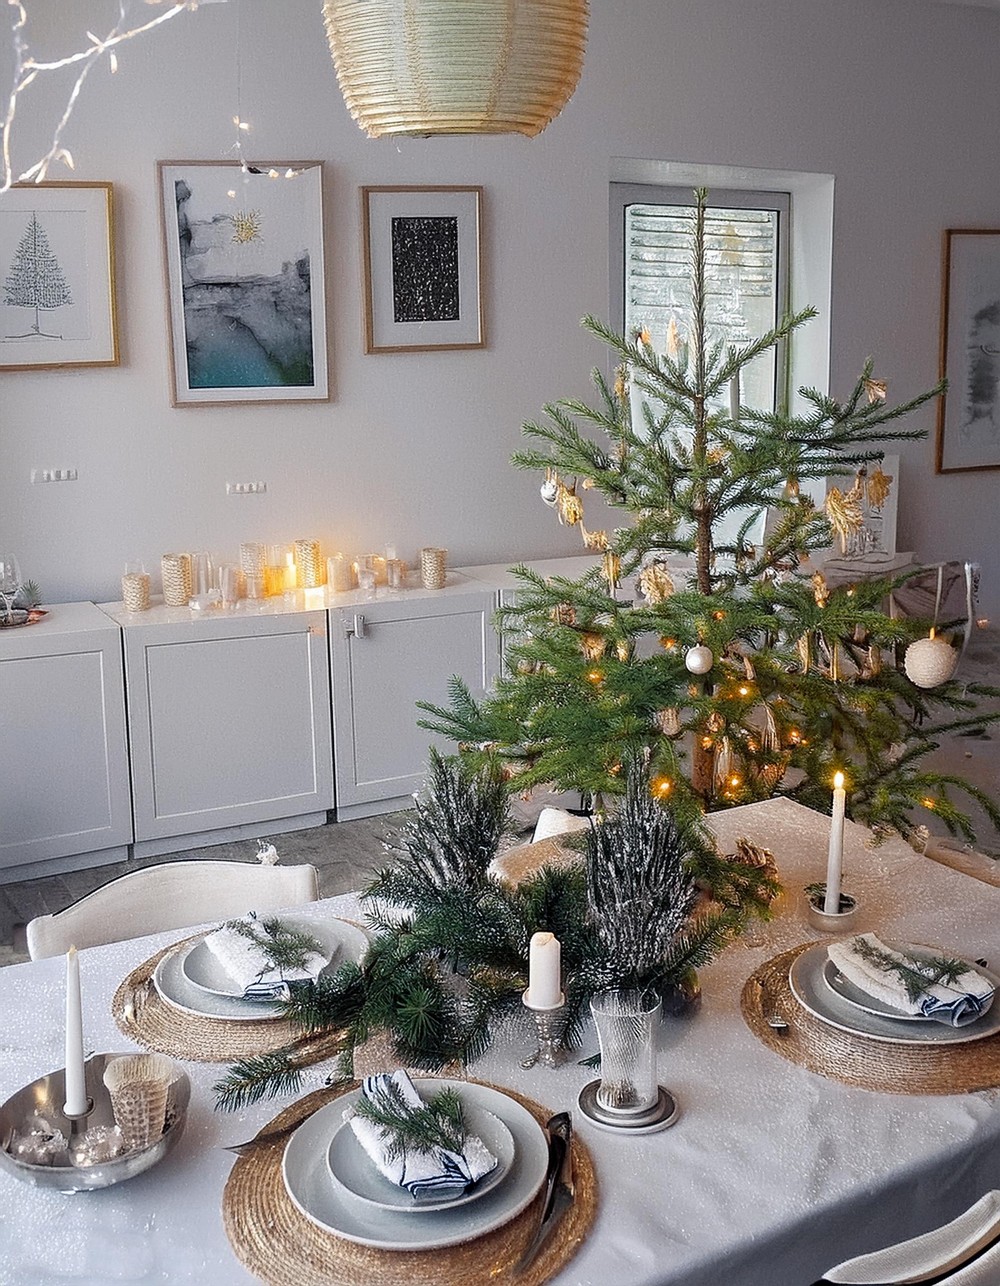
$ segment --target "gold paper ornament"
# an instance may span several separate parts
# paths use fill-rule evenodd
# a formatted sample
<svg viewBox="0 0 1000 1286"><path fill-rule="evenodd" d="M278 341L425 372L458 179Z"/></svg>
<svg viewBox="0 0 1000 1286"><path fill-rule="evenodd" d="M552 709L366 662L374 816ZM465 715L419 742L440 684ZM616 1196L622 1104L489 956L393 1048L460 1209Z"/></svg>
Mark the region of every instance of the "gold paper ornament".
<svg viewBox="0 0 1000 1286"><path fill-rule="evenodd" d="M870 506L875 509L880 509L890 494L893 476L885 473L879 464L867 480L866 489L867 499Z"/></svg>
<svg viewBox="0 0 1000 1286"><path fill-rule="evenodd" d="M581 647L585 658L589 661L596 661L603 657L605 650L605 639L603 635L593 632L585 632L580 636Z"/></svg>
<svg viewBox="0 0 1000 1286"><path fill-rule="evenodd" d="M627 640L619 640L616 644L615 649L618 660L624 663L628 661L632 654L632 646Z"/></svg>
<svg viewBox="0 0 1000 1286"><path fill-rule="evenodd" d="M638 579L638 585L640 592L649 603L654 604L663 602L674 592L675 586L666 564L657 560L649 564L641 570Z"/></svg>
<svg viewBox="0 0 1000 1286"><path fill-rule="evenodd" d="M657 712L654 717L658 728L665 736L672 737L679 736L681 729L680 711L675 707L670 707Z"/></svg>
<svg viewBox="0 0 1000 1286"><path fill-rule="evenodd" d="M573 526L583 520L583 506L576 494L574 483L571 487L559 481L556 503L560 524Z"/></svg>
<svg viewBox="0 0 1000 1286"><path fill-rule="evenodd" d="M784 494L787 499L798 499L800 492L800 484L798 478L791 476L787 478L784 489Z"/></svg>
<svg viewBox="0 0 1000 1286"><path fill-rule="evenodd" d="M829 589L825 578L821 571L817 571L811 576L815 601L817 605L821 608L825 607L829 598Z"/></svg>
<svg viewBox="0 0 1000 1286"><path fill-rule="evenodd" d="M859 495L854 495L856 488L844 494L838 487L832 487L826 498L825 510L832 529L840 541L841 553L846 553L850 536L861 530L864 524Z"/></svg>
<svg viewBox="0 0 1000 1286"><path fill-rule="evenodd" d="M878 401L885 401L887 394L887 383L883 380L876 380L869 378L865 378L863 385L870 406Z"/></svg>
<svg viewBox="0 0 1000 1286"><path fill-rule="evenodd" d="M592 532L588 531L584 525L581 518L580 525L584 546L587 550L600 551L607 550L609 542L608 533L604 530Z"/></svg>
<svg viewBox="0 0 1000 1286"><path fill-rule="evenodd" d="M576 612L575 607L571 604L564 603L555 605L551 610L550 614L552 621L556 624L569 627L574 626L576 621Z"/></svg>
<svg viewBox="0 0 1000 1286"><path fill-rule="evenodd" d="M675 318L671 317L667 327L666 338L666 352L669 357L675 360L681 348L681 340L677 323Z"/></svg>
<svg viewBox="0 0 1000 1286"><path fill-rule="evenodd" d="M608 584L610 589L614 590L618 585L620 578L620 558L614 553L609 551L604 554L602 561L602 573Z"/></svg>

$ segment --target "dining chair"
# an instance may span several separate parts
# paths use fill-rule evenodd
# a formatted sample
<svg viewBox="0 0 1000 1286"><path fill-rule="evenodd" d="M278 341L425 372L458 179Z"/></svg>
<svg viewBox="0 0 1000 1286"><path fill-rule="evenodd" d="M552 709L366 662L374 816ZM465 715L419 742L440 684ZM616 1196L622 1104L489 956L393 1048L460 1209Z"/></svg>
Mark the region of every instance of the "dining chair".
<svg viewBox="0 0 1000 1286"><path fill-rule="evenodd" d="M32 961L65 953L71 944L81 949L161 931L184 928L211 920L235 918L251 912L268 913L318 900L317 868L309 864L283 866L210 860L184 860L148 866L115 879L61 911L33 918L26 926L28 952Z"/></svg>
<svg viewBox="0 0 1000 1286"><path fill-rule="evenodd" d="M895 1286L899 1283L919 1281L926 1286L994 1286L1000 1283L1000 1191L994 1190L987 1193L966 1211L951 1222L922 1235L844 1262L829 1270L814 1286Z"/></svg>

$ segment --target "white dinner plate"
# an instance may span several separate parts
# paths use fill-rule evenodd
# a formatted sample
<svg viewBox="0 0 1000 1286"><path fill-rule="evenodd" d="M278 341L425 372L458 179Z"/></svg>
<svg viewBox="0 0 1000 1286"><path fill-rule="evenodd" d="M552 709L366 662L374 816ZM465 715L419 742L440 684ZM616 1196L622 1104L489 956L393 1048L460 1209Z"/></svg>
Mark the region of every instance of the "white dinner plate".
<svg viewBox="0 0 1000 1286"><path fill-rule="evenodd" d="M421 1078L414 1082L423 1097L430 1097L448 1084L458 1089L468 1107L478 1107L498 1117L510 1131L514 1141L514 1160L503 1180L480 1200L415 1219L411 1215L363 1205L334 1182L326 1162L332 1136L342 1122L344 1112L361 1090L339 1097L306 1120L288 1141L283 1160L283 1178L291 1200L309 1221L333 1234L373 1248L403 1251L446 1247L479 1237L509 1222L530 1204L544 1183L548 1159L548 1142L540 1125L525 1108L501 1092L480 1084Z"/></svg>
<svg viewBox="0 0 1000 1286"><path fill-rule="evenodd" d="M326 956L328 963L323 970L335 969L346 960L359 961L367 946L367 938L360 928L340 920L308 920L287 916L278 916L289 928L310 934L320 945L320 952ZM244 1000L243 990L236 984L203 938L185 955L181 966L186 979L195 987L213 995ZM251 1003L260 1004L262 1000L251 998Z"/></svg>
<svg viewBox="0 0 1000 1286"><path fill-rule="evenodd" d="M405 1189L384 1177L361 1144L347 1120L337 1129L330 1144L327 1159L332 1179L359 1201L373 1208L408 1214L420 1214L454 1208L480 1199L496 1187L511 1168L515 1154L514 1139L508 1127L494 1114L472 1103L465 1103L463 1112L467 1134L478 1136L497 1160L497 1166L468 1190L415 1198Z"/></svg>
<svg viewBox="0 0 1000 1286"><path fill-rule="evenodd" d="M960 1028L931 1020L922 1020L900 1024L897 1016L887 1017L859 1008L845 1000L830 987L824 977L824 969L828 959L826 943L821 943L802 952L793 963L789 971L789 984L793 995L800 1005L816 1018L830 1026L849 1033L885 1043L914 1045L966 1043L983 1039L1000 1031L1000 1006L995 1006L978 1021ZM995 986L1000 987L1000 977L981 966L972 966Z"/></svg>
<svg viewBox="0 0 1000 1286"><path fill-rule="evenodd" d="M929 1021L921 1014L911 1014L903 1012L871 995L855 985L839 970L832 960L828 960L823 971L824 980L831 990L850 1005L867 1013L903 1022L924 1022ZM918 960L938 956L940 952L912 944L887 944L900 953ZM986 976L983 966L962 960L968 967L982 976ZM977 1024L981 1022L992 1006L992 999L976 1020Z"/></svg>

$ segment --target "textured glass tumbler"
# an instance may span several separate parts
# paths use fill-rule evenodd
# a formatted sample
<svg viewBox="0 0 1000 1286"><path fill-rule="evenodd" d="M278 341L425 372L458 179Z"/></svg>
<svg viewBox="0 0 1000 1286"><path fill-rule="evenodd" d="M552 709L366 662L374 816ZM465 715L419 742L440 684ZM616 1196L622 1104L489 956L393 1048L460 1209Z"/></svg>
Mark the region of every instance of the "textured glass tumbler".
<svg viewBox="0 0 1000 1286"><path fill-rule="evenodd" d="M628 1115L644 1112L656 1105L659 1093L656 1057L656 1031L660 1016L660 998L648 991L624 989L595 993L590 1003L601 1052L601 1081L596 1096L599 1107L607 1112Z"/></svg>

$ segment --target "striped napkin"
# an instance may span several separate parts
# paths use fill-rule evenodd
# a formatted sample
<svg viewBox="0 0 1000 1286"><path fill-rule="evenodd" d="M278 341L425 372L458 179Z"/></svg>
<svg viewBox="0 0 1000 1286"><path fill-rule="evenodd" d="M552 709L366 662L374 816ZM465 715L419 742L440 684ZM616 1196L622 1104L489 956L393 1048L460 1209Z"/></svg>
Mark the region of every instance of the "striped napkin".
<svg viewBox="0 0 1000 1286"><path fill-rule="evenodd" d="M994 998L994 987L988 980L971 968L967 968L948 981L941 980L939 968L923 956L914 957L888 947L871 933L831 943L828 948L829 958L848 981L868 995L905 1014L923 1017L957 1027L974 1022L988 1010ZM924 984L919 992L913 996L907 986L909 979L917 985Z"/></svg>
<svg viewBox="0 0 1000 1286"><path fill-rule="evenodd" d="M233 928L225 925L205 937L205 945L210 950L234 985L242 990L244 998L255 1000L289 1000L293 983L316 979L328 962L328 956L315 952L308 953L302 968L274 969L266 952L253 941Z"/></svg>
<svg viewBox="0 0 1000 1286"><path fill-rule="evenodd" d="M461 1153L438 1147L429 1152L405 1152L401 1155L390 1157L392 1138L384 1128L359 1116L350 1116L349 1124L359 1142L383 1176L394 1184L405 1189L416 1199L460 1193L493 1171L498 1161L477 1136L466 1135ZM362 1094L375 1099L388 1083L394 1082L408 1104L415 1108L422 1106L423 1101L407 1073L401 1069L393 1073L366 1077L362 1083Z"/></svg>

